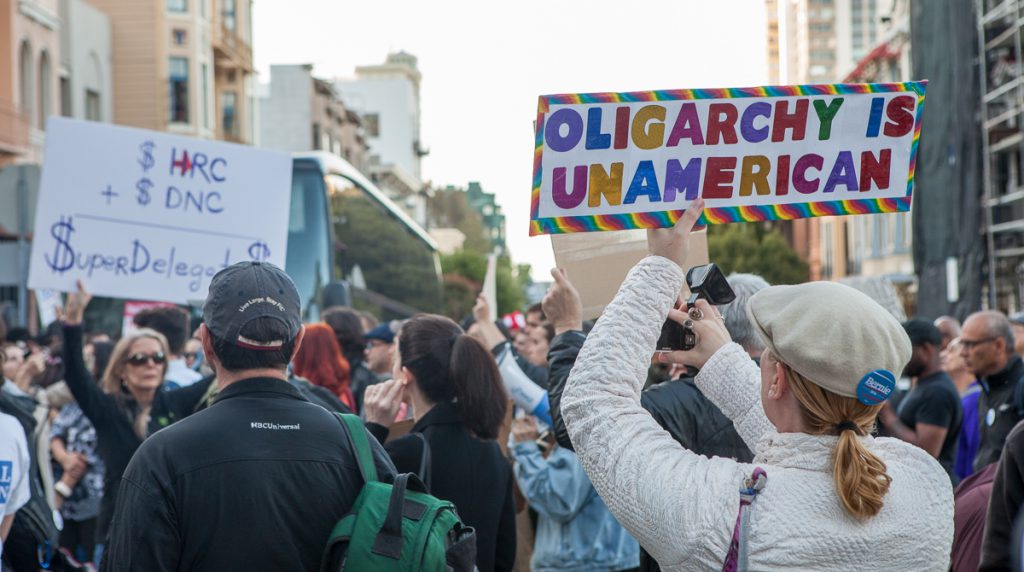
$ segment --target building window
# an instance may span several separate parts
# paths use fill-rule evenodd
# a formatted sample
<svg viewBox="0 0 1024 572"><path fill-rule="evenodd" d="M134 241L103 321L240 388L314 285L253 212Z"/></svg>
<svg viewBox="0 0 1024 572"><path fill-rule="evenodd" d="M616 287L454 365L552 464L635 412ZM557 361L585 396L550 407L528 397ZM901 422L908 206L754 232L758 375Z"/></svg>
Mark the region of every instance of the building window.
<svg viewBox="0 0 1024 572"><path fill-rule="evenodd" d="M65 76L62 76L59 81L61 115L65 117L72 117L72 104L71 87L69 78Z"/></svg>
<svg viewBox="0 0 1024 572"><path fill-rule="evenodd" d="M222 23L224 27L231 31L235 31L237 27L236 12L236 4L235 0L223 0L222 15Z"/></svg>
<svg viewBox="0 0 1024 572"><path fill-rule="evenodd" d="M85 89L85 119L92 121L101 121L101 103L100 94L96 91L89 89Z"/></svg>
<svg viewBox="0 0 1024 572"><path fill-rule="evenodd" d="M210 116L210 106L211 94L209 88L209 82L208 63L201 63L201 72L202 90L201 94L203 114L202 126L208 129L211 127Z"/></svg>
<svg viewBox="0 0 1024 572"><path fill-rule="evenodd" d="M51 78L51 67L49 55L47 51L43 51L40 57L39 70L39 89L38 127L45 130L46 118L51 112L51 101L52 97L51 88L52 83Z"/></svg>
<svg viewBox="0 0 1024 572"><path fill-rule="evenodd" d="M170 57L169 63L170 107L170 121L174 123L189 123L189 66L188 59L183 57Z"/></svg>
<svg viewBox="0 0 1024 572"><path fill-rule="evenodd" d="M312 128L312 150L320 150L320 125L317 123L313 123Z"/></svg>
<svg viewBox="0 0 1024 572"><path fill-rule="evenodd" d="M370 114L365 114L363 117L363 125L367 136L372 137L379 137L379 114L375 113Z"/></svg>
<svg viewBox="0 0 1024 572"><path fill-rule="evenodd" d="M237 136L238 124L236 117L236 93L225 91L221 95L222 131L225 135L232 136Z"/></svg>
<svg viewBox="0 0 1024 572"><path fill-rule="evenodd" d="M20 101L21 111L27 120L31 118L33 109L34 99L33 89L34 83L33 76L34 64L31 47L28 41L24 41L21 46L20 61Z"/></svg>
<svg viewBox="0 0 1024 572"><path fill-rule="evenodd" d="M174 29L172 32L173 39L173 43L176 45L181 46L185 45L187 40L187 31L183 29Z"/></svg>
<svg viewBox="0 0 1024 572"><path fill-rule="evenodd" d="M188 11L188 0L167 0L167 9L169 12L184 13Z"/></svg>

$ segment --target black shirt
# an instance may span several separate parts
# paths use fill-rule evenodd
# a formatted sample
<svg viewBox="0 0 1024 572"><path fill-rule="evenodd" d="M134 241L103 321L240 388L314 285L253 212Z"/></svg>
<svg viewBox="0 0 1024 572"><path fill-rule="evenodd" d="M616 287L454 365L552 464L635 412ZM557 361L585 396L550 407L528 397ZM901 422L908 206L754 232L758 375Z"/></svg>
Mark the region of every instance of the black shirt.
<svg viewBox="0 0 1024 572"><path fill-rule="evenodd" d="M431 449L430 494L454 504L463 523L474 528L477 536L477 567L482 572L513 570L516 551L515 511L511 463L504 457L496 441L478 439L468 432L453 404L444 402L436 405L415 423L410 432L422 433ZM423 454L422 441L416 436L408 435L386 444L386 448L400 473L419 472ZM367 427L381 440L387 439L388 429L370 422Z"/></svg>
<svg viewBox="0 0 1024 572"><path fill-rule="evenodd" d="M975 459L975 470L979 471L987 465L999 460L1007 436L1012 429L1021 419L1020 405L1015 398L1018 394L1017 390L1024 375L1024 363L1019 356L1014 354L1003 370L980 380L983 391L978 401L978 416L981 426L979 450Z"/></svg>
<svg viewBox="0 0 1024 572"><path fill-rule="evenodd" d="M104 491L97 523L96 542L105 542L116 501L121 476L136 450L142 442L133 429L133 420L138 410L130 397L124 397L122 401L102 391L86 367L82 353L83 341L82 326L65 325L63 329L66 365L65 380L78 405L95 428L97 436L97 450L106 468ZM157 392L151 407L148 432L153 433L166 426L191 414L206 392L213 378L209 377L187 387Z"/></svg>
<svg viewBox="0 0 1024 572"><path fill-rule="evenodd" d="M942 370L926 377L919 378L916 384L901 402L898 409L899 421L914 431L919 423L945 427L947 431L937 459L949 475L954 486L959 481L954 472L954 468L963 415L960 396L951 378Z"/></svg>
<svg viewBox="0 0 1024 572"><path fill-rule="evenodd" d="M324 548L334 524L350 510L363 485L355 456L339 420L320 406L309 403L287 381L271 378L253 378L235 382L224 389L210 407L150 437L143 443L125 471L103 566L104 570L172 571L177 570L318 570ZM370 439L379 476L390 483L395 469L376 440Z"/></svg>

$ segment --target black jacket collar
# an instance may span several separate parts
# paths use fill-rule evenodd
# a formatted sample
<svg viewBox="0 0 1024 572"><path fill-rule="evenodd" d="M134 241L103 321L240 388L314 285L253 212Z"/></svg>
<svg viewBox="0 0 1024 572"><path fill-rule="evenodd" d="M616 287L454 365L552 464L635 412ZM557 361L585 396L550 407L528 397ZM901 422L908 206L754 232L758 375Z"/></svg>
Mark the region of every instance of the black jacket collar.
<svg viewBox="0 0 1024 572"><path fill-rule="evenodd" d="M985 381L990 388L1000 387L1010 382L1015 382L1020 379L1024 370L1024 362L1019 355L1013 354L1005 367L998 372L987 377Z"/></svg>
<svg viewBox="0 0 1024 572"><path fill-rule="evenodd" d="M462 419L455 407L454 403L448 402L442 402L437 404L426 414L415 423L410 432L421 432L429 426L447 424L462 424Z"/></svg>
<svg viewBox="0 0 1024 572"><path fill-rule="evenodd" d="M298 400L304 400L300 393L287 381L279 378L265 377L255 377L237 381L229 385L220 392L214 403L218 403L227 399L242 396L252 396L259 393L261 397L278 398L292 398Z"/></svg>

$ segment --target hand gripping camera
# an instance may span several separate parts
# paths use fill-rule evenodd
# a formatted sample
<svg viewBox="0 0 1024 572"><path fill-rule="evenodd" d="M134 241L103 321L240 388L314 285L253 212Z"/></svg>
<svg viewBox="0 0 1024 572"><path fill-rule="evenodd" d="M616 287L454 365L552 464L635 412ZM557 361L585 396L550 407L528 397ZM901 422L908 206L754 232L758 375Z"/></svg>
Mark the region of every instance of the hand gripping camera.
<svg viewBox="0 0 1024 572"><path fill-rule="evenodd" d="M695 307L696 300L704 299L714 306L731 303L736 296L720 269L713 263L705 265L693 267L687 273L686 280L691 293L686 302L688 312L699 312ZM663 326L657 345L657 351L664 352L693 349L698 343L697 337L692 328L667 318Z"/></svg>

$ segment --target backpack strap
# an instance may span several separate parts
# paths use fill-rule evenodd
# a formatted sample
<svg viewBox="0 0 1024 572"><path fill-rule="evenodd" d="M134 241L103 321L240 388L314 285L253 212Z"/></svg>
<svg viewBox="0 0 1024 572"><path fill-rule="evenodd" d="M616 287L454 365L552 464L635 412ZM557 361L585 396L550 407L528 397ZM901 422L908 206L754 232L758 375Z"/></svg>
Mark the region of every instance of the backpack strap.
<svg viewBox="0 0 1024 572"><path fill-rule="evenodd" d="M425 436L421 433L411 433L416 436L421 443L422 447L421 461L418 474L426 488L426 490L429 494L431 485L431 466L432 466L430 445Z"/></svg>
<svg viewBox="0 0 1024 572"><path fill-rule="evenodd" d="M337 413L334 413L340 421L347 434L354 451L362 477L366 483L379 481L372 453L363 422L357 415Z"/></svg>

